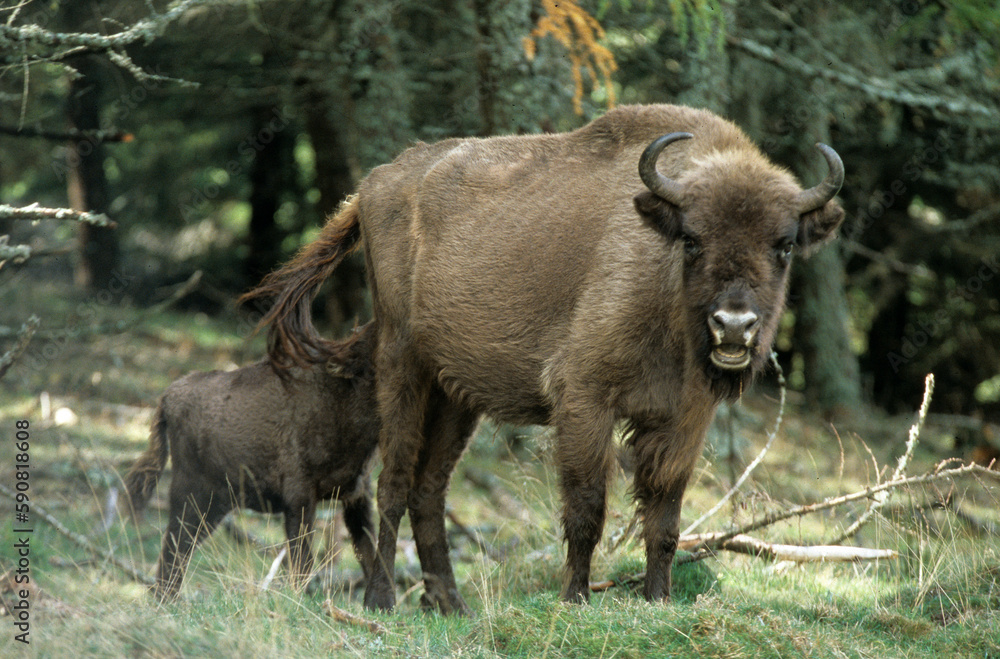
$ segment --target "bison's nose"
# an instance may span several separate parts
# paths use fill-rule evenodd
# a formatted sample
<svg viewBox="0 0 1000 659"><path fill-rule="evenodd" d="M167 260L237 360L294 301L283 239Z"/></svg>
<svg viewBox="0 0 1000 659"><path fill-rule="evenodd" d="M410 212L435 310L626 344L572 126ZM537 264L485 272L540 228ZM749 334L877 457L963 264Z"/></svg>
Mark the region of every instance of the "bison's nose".
<svg viewBox="0 0 1000 659"><path fill-rule="evenodd" d="M741 346L751 346L758 332L760 325L760 319L753 311L734 312L725 310L718 310L711 315L708 322L711 331L716 341L716 345L722 345L729 344Z"/></svg>

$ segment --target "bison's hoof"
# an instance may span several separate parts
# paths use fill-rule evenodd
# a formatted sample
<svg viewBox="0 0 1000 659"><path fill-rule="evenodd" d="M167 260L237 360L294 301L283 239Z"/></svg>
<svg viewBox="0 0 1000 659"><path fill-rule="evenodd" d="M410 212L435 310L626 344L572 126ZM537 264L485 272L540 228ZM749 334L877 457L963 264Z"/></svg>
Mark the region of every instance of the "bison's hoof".
<svg viewBox="0 0 1000 659"><path fill-rule="evenodd" d="M459 594L454 590L449 592L447 597L443 597L426 592L421 596L420 603L421 610L429 611L437 611L444 615L473 616L473 611Z"/></svg>
<svg viewBox="0 0 1000 659"><path fill-rule="evenodd" d="M164 604L169 603L176 600L179 592L179 588L163 587L155 585L148 590L157 603Z"/></svg>
<svg viewBox="0 0 1000 659"><path fill-rule="evenodd" d="M584 589L575 589L564 591L561 596L562 600L568 603L575 604L589 604L589 586Z"/></svg>
<svg viewBox="0 0 1000 659"><path fill-rule="evenodd" d="M392 590L384 591L380 589L374 589L370 584L365 593L364 604L365 609L372 611L391 611L395 604L395 595Z"/></svg>

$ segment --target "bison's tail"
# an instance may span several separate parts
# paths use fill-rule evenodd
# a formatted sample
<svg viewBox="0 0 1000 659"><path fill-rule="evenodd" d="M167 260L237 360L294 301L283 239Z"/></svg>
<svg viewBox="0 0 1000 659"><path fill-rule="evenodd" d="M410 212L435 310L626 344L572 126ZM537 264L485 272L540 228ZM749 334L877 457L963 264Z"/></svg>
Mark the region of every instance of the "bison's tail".
<svg viewBox="0 0 1000 659"><path fill-rule="evenodd" d="M326 362L331 354L331 343L320 336L313 325L311 317L311 303L322 284L345 257L358 245L360 238L359 213L355 194L344 201L336 215L329 219L317 239L303 248L284 266L266 276L258 286L241 296L239 303L264 298L274 298L274 304L258 323L257 330L268 324L268 354L273 366L280 371L295 365L304 366Z"/></svg>
<svg viewBox="0 0 1000 659"><path fill-rule="evenodd" d="M158 480L164 469L169 453L169 447L167 437L167 424L164 414L164 401L161 400L154 415L151 425L149 447L136 461L124 479L125 487L132 514L134 515L142 511L154 492Z"/></svg>

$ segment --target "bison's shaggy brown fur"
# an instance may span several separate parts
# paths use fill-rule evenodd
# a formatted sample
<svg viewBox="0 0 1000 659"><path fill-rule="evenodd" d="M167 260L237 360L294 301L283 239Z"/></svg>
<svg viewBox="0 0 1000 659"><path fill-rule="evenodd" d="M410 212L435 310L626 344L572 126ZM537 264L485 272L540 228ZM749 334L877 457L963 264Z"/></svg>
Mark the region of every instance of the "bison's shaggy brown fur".
<svg viewBox="0 0 1000 659"><path fill-rule="evenodd" d="M408 511L428 587L425 603L447 612L465 610L449 563L444 525L444 498L450 475L479 413L517 423L549 423L558 429L556 455L564 501L562 521L568 548L564 598L587 600L591 555L602 533L615 423L627 421L636 464L634 491L642 518L647 557L645 596L655 600L668 598L683 494L719 400L738 396L766 364L782 312L792 250L827 239L842 221L844 212L833 199L843 180L843 166L833 149L821 147L831 170L825 181L805 191L789 172L771 163L736 126L709 112L667 105L619 107L573 133L453 140L411 147L390 164L377 168L359 185L354 215L338 217L311 246L250 297L275 294L278 281L286 284L270 314L275 363L316 358L307 302L340 253L363 238L378 337L376 364L384 466L378 481L379 550L365 605L385 609L394 606L393 566L399 520Z"/></svg>
<svg viewBox="0 0 1000 659"><path fill-rule="evenodd" d="M191 552L234 507L284 514L292 572L299 580L309 574L313 560L310 539L317 501L333 497L345 503L345 520L361 565L368 573L374 553L369 468L378 442L378 421L375 408L371 326L365 326L344 342L326 342L327 368L288 369L281 378L266 360L229 372L193 373L171 384L162 396L152 423L149 448L140 456L124 480L132 511L140 511L150 499L170 453L174 470L169 492L169 521L163 540L154 592L161 600L176 596Z"/></svg>

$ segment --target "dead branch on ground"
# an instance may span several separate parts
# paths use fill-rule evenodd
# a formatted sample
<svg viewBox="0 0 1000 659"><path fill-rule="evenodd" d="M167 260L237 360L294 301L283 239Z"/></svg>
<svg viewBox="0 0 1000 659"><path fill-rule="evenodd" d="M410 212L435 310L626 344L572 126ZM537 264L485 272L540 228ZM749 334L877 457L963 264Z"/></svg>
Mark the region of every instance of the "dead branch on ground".
<svg viewBox="0 0 1000 659"><path fill-rule="evenodd" d="M530 514L526 508L501 485L496 477L482 470L467 466L464 470L465 477L474 485L480 489L486 491L494 505L505 515L522 522L530 522Z"/></svg>
<svg viewBox="0 0 1000 659"><path fill-rule="evenodd" d="M925 388L923 397L916 422L910 428L904 453L898 460L897 465L889 482L898 481L905 477L905 470L912 456L925 421L933 392L934 384L934 374L928 374L925 379ZM865 511L853 524L834 539L832 543L837 544L855 535L858 531L871 517L887 504L892 495L894 490L890 488L879 493L875 496L873 501Z"/></svg>
<svg viewBox="0 0 1000 659"><path fill-rule="evenodd" d="M321 605L322 610L335 621L366 629L370 632L376 634L381 635L387 633L387 628L382 624L376 621L367 619L348 612L334 605L330 599L326 599Z"/></svg>
<svg viewBox="0 0 1000 659"><path fill-rule="evenodd" d="M455 528L464 536L476 545L485 554L492 560L496 562L501 562L505 560L505 552L497 549L489 543L478 533L469 528L457 517L453 511L449 509L446 513L448 519Z"/></svg>
<svg viewBox="0 0 1000 659"><path fill-rule="evenodd" d="M703 542L691 547L697 557L682 561L699 560L711 554L711 551L732 538L758 530L788 519L831 509L860 500L872 499L881 492L917 485L922 485L969 476L980 476L1000 482L1000 472L996 472L976 464L964 464L959 467L944 469L944 465L953 461L948 460L938 464L932 471L918 476L911 476L885 482L849 494L828 498L816 503L796 506L786 510L775 512L730 531L714 535L711 542Z"/></svg>
<svg viewBox="0 0 1000 659"><path fill-rule="evenodd" d="M891 559L899 556L895 551L836 545L793 545L770 543L742 534L717 542L716 538L723 537L723 533L716 532L681 537L678 543L678 549L688 550L698 547L709 547L738 553L742 553L770 560L800 562L857 562L881 559Z"/></svg>
<svg viewBox="0 0 1000 659"><path fill-rule="evenodd" d="M279 568L287 553L287 546L284 546L274 559L268 572L259 587L259 590L266 591L275 577Z"/></svg>

